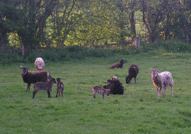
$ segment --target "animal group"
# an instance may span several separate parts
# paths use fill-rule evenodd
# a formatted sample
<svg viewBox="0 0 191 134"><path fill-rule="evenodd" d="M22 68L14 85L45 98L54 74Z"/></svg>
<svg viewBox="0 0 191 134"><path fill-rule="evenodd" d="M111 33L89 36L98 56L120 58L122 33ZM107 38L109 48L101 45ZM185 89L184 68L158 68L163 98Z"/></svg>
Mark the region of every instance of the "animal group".
<svg viewBox="0 0 191 134"><path fill-rule="evenodd" d="M24 83L27 83L27 90L30 91L30 84L34 84L33 98L34 98L36 93L40 90L44 90L47 91L48 97L49 98L51 98L50 92L52 92L52 87L55 82L57 87L57 92L56 97L60 96L60 94L61 94L63 98L64 85L62 81L61 83L61 78L56 78L56 80L53 78L51 76L47 71L44 71L45 64L43 59L41 57L37 57L34 63L37 70L38 71L32 72L33 71L28 71L28 66L24 67L21 65L20 69L22 69L22 73L21 75ZM166 92L166 87L170 86L171 90L171 96L173 96L173 80L172 75L171 73L167 71L159 73L158 72L158 68L154 69L150 68L149 69L151 73L151 78L153 82L153 84L157 90L158 95L156 96L160 97L160 94L163 87L164 91L164 95L163 93L164 96ZM98 94L102 95L103 100L105 95L109 96L109 94L124 94L124 88L121 82L119 81L117 76L115 76L110 79L106 80L108 84L101 87L102 86L97 86L97 85L92 88L93 96L94 100L96 98L96 94ZM139 69L137 65L133 64L129 66L128 72L128 76L126 77L125 78L126 84L130 84L133 77L136 84L136 78L139 72ZM119 63L115 63L111 65L111 69L119 68L123 68L123 64L125 64L125 60L121 59Z"/></svg>

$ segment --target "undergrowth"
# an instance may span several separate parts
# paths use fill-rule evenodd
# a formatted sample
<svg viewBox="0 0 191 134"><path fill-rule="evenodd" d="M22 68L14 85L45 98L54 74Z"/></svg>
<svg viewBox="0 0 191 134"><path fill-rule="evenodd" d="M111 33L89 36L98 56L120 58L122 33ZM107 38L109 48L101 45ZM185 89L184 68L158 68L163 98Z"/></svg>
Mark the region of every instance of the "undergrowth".
<svg viewBox="0 0 191 134"><path fill-rule="evenodd" d="M141 48L142 49L138 50L134 47L133 48L131 44L127 46L113 46L102 48L92 48L90 49L86 47L82 46L71 46L63 48L49 48L41 50L35 50L27 51L26 50L24 58L21 54L20 50L15 51L11 53L1 52L0 55L1 59L0 60L0 64L24 63L32 63L36 57L41 57L48 62L55 62L66 61L81 60L87 58L85 57L105 58L111 57L115 55L131 55L135 54L148 52L152 54L152 53L156 53L160 51L165 52L172 52L170 53L179 52L190 52L191 50L191 45L190 45L179 40L173 40L169 41L159 41L152 43L142 42L141 44Z"/></svg>

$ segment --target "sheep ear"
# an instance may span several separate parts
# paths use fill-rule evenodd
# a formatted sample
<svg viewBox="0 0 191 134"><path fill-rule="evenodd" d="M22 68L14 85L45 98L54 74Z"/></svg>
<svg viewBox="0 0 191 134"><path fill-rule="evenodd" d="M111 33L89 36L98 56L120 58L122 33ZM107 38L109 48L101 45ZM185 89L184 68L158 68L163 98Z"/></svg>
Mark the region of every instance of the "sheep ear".
<svg viewBox="0 0 191 134"><path fill-rule="evenodd" d="M150 68L148 69L151 71L154 69Z"/></svg>
<svg viewBox="0 0 191 134"><path fill-rule="evenodd" d="M23 66L21 64L20 69L23 69Z"/></svg>

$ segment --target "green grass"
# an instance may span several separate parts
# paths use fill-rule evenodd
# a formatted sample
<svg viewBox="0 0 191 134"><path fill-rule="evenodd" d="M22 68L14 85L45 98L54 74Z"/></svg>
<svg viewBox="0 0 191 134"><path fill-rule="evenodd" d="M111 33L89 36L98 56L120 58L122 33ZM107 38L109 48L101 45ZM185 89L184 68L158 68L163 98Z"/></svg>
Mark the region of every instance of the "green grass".
<svg viewBox="0 0 191 134"><path fill-rule="evenodd" d="M36 94L35 99L32 99L33 86L32 84L30 92L26 91L27 84L22 82L20 64L24 66L29 65L31 71L35 70L33 63L29 64L23 63L15 63L11 65L0 66L0 133L54 133L80 134L83 133L145 133L161 133L165 134L174 133L191 133L191 89L190 91L191 83L190 75L191 73L191 55L188 53L167 53L155 51L146 53L140 53L136 55L120 55L109 58L86 58L82 60L67 61L54 63L50 62L46 63L45 70L49 71L52 77L56 78L60 77L65 85L64 96L56 98L56 85L53 85L53 91L51 94L52 98L48 98L46 91L40 91ZM152 84L151 77L149 70L150 67L154 68L158 67L160 72L163 71L169 71L172 73L174 80L174 95L172 98L171 95L170 88L168 87L165 97L157 98L157 92ZM118 76L119 80L122 82L125 89L124 95L114 95L106 96L103 101L101 95L96 95L97 99L93 99L91 89L94 85L98 85L102 86L106 84L106 80L115 75ZM125 76L128 75L128 67L132 64L137 64L140 70L137 79L137 84L134 84L134 80L130 85L125 84ZM122 69L109 69L112 63L119 61L119 58L124 58L126 63Z"/></svg>

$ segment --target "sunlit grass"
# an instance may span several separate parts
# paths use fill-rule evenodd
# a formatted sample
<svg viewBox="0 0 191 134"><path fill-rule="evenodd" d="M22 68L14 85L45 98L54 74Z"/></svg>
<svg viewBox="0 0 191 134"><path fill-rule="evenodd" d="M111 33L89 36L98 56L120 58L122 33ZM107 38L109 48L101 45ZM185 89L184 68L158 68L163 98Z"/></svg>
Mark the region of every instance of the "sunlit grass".
<svg viewBox="0 0 191 134"><path fill-rule="evenodd" d="M27 84L22 82L20 64L15 64L0 67L0 132L3 133L84 133L168 133L190 133L191 129L191 110L190 106L191 102L191 83L190 76L191 72L190 67L191 65L190 54L153 52L149 53L141 53L137 55L120 55L107 58L86 58L83 60L79 60L54 63L50 62L46 63L45 70L49 71L52 77L56 78L60 77L65 85L64 96L56 98L56 85L53 85L53 91L50 99L45 91L40 91L36 94L35 99L32 99L33 86L32 84L30 93L26 91ZM150 67L154 68L158 67L160 72L163 71L170 71L174 79L174 95L172 98L171 95L170 88L168 87L165 97L157 98L157 94L156 90L152 84L151 77L149 70ZM114 95L106 96L103 101L101 95L97 95L95 100L93 99L91 89L94 85L98 85L102 86L106 84L106 80L115 75L118 76L119 80L122 82L125 89L124 95ZM125 84L125 76L128 75L128 67L132 64L137 64L140 70L137 79L137 84L134 84L134 80L130 85ZM122 69L109 69L112 63L118 62L120 58L124 58L127 62ZM35 71L34 64L30 63L29 66L31 71ZM24 66L28 65L25 63L21 63Z"/></svg>

